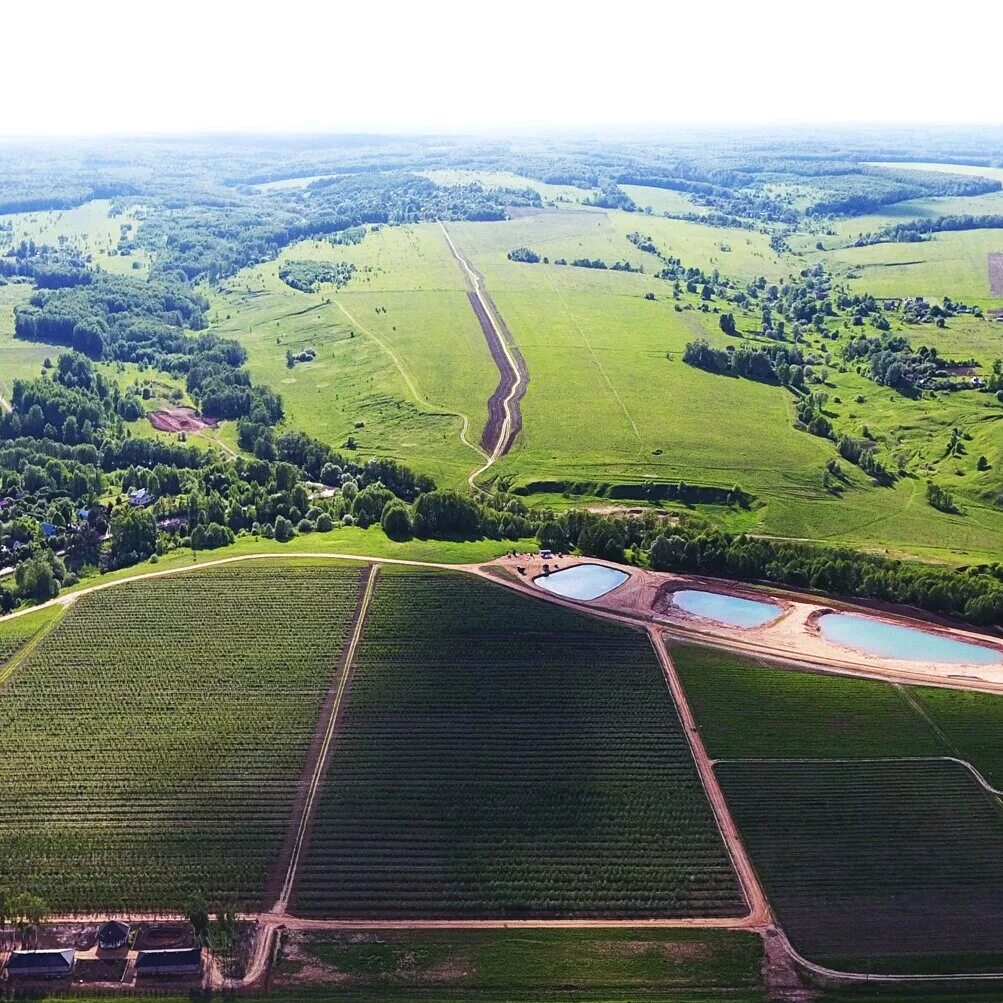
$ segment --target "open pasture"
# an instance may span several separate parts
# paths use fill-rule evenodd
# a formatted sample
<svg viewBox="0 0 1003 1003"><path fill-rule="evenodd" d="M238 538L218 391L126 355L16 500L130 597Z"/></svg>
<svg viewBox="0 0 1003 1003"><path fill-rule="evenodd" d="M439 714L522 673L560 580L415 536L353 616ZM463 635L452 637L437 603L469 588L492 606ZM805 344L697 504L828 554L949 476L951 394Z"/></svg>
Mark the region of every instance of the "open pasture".
<svg viewBox="0 0 1003 1003"><path fill-rule="evenodd" d="M815 762L719 763L715 769L770 902L796 950L812 961L845 970L901 973L999 971L1003 962L1003 815L999 800L985 792L962 766L948 762Z"/></svg>
<svg viewBox="0 0 1003 1003"><path fill-rule="evenodd" d="M178 909L197 891L213 902L260 907L287 828L318 713L332 680L358 594L359 571L324 564L266 563L219 568L120 586L84 597L23 661L0 694L0 858L6 887L38 894L56 911Z"/></svg>
<svg viewBox="0 0 1003 1003"><path fill-rule="evenodd" d="M746 909L656 658L646 635L515 594L500 586L441 573L399 571L383 570L367 621L292 906L297 914L344 917L649 917L741 915Z"/></svg>
<svg viewBox="0 0 1003 1003"><path fill-rule="evenodd" d="M109 272L145 276L149 268L149 257L144 251L137 251L124 256L117 253L118 243L125 225L138 226L137 219L133 211L114 213L111 200L96 199L71 209L29 212L0 215L0 222L9 222L12 226L10 245L16 245L25 239L56 247L65 242L92 257L92 264Z"/></svg>
<svg viewBox="0 0 1003 1003"><path fill-rule="evenodd" d="M438 225L391 227L368 233L360 245L334 246L324 241L303 241L287 249L276 261L244 270L212 298L218 332L237 338L248 349L251 377L280 391L291 423L341 448L351 438L365 455L388 455L431 475L444 486L460 485L481 461L480 454L461 438L465 418L467 443L478 443L487 417L487 403L499 377L466 294L460 269L451 255ZM324 261L352 261L358 270L344 289L322 284L316 294L292 289L277 277L283 261L307 258ZM308 346L317 350L316 360L287 367L286 351L297 353Z"/></svg>

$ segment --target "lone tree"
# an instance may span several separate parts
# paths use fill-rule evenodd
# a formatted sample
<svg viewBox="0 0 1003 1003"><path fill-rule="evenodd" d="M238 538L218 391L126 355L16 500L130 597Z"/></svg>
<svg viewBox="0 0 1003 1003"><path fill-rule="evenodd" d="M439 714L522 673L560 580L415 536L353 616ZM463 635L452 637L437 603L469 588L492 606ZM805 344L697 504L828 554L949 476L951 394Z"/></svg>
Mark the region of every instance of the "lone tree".
<svg viewBox="0 0 1003 1003"><path fill-rule="evenodd" d="M720 329L727 335L732 336L736 335L737 331L735 320L733 314L729 312L721 315L719 321Z"/></svg>

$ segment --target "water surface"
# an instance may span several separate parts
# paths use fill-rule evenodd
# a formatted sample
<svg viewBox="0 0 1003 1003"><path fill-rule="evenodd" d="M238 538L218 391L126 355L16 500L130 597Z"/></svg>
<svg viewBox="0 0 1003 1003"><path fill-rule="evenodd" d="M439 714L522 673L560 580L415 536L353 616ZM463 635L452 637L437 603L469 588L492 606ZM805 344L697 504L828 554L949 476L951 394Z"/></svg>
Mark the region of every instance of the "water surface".
<svg viewBox="0 0 1003 1003"><path fill-rule="evenodd" d="M543 589L566 598L582 600L591 600L606 594L630 577L625 573L616 569L594 564L580 564L553 573L548 576L539 576L533 581Z"/></svg>
<svg viewBox="0 0 1003 1003"><path fill-rule="evenodd" d="M997 649L960 641L936 633L890 624L874 618L843 613L826 613L818 621L821 634L825 639L867 653L898 659L956 664L981 664L990 665L1003 663L1003 654Z"/></svg>
<svg viewBox="0 0 1003 1003"><path fill-rule="evenodd" d="M719 593L696 590L679 590L672 595L675 605L687 612L730 625L745 628L749 628L761 626L779 615L780 607L775 603L764 601L757 601Z"/></svg>

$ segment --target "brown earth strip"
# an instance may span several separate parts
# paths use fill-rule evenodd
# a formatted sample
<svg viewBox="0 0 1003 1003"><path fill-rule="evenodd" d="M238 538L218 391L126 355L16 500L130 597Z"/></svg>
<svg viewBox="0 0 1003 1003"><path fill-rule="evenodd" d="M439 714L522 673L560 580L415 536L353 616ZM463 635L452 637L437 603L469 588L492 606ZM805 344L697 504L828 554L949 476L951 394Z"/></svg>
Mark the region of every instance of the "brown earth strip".
<svg viewBox="0 0 1003 1003"><path fill-rule="evenodd" d="M493 359L499 371L500 377L498 386L488 401L488 420L481 436L481 446L488 454L493 452L503 428L505 414L504 403L511 393L518 377L510 369L496 329L477 294L468 290L468 298L481 327ZM512 356L515 360L521 380L517 391L510 400L511 426L507 437L498 455L503 455L509 451L522 427L520 400L524 395L529 376L524 360L514 343L496 307L486 292L482 292L499 319Z"/></svg>
<svg viewBox="0 0 1003 1003"><path fill-rule="evenodd" d="M999 252L992 252L988 254L988 266L990 290L992 296L997 297L1003 297L1003 253Z"/></svg>
<svg viewBox="0 0 1003 1003"><path fill-rule="evenodd" d="M302 851L308 845L312 831L314 809L323 784L327 760L337 732L338 715L344 695L347 691L354 662L354 655L364 626L370 598L375 587L379 569L378 565L368 565L360 576L357 606L348 625L348 633L309 747L305 764L300 779L289 826L277 861L266 886L265 901L275 901L274 911L285 912L295 888L296 872Z"/></svg>

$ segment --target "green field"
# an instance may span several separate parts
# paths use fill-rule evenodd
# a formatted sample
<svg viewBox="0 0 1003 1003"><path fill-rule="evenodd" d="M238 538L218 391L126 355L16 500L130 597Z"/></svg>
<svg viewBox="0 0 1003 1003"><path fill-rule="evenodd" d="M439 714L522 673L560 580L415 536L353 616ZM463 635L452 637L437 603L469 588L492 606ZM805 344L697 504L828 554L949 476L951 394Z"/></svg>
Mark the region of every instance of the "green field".
<svg viewBox="0 0 1003 1003"><path fill-rule="evenodd" d="M1003 960L1003 864L1003 812L999 800L987 794L961 765L944 762L816 763L721 763L715 768L765 891L794 947L811 961L844 970L900 973L998 971Z"/></svg>
<svg viewBox="0 0 1003 1003"><path fill-rule="evenodd" d="M10 668L8 664L22 649L59 619L62 610L57 607L51 607L23 615L14 619L0 620L0 681L5 677Z"/></svg>
<svg viewBox="0 0 1003 1003"><path fill-rule="evenodd" d="M279 961L276 985L289 987L324 981L338 981L339 993L400 994L436 989L472 997L504 995L506 999L541 1000L560 987L560 992L590 999L599 994L643 993L646 998L653 994L698 990L730 994L758 987L763 950L756 934L726 931L625 929L615 930L430 931L292 935Z"/></svg>
<svg viewBox="0 0 1003 1003"><path fill-rule="evenodd" d="M219 332L238 338L248 351L252 378L270 385L282 394L290 423L340 447L352 436L363 456L391 455L449 485L460 485L483 460L477 448L487 415L487 401L498 382L498 374L465 291L462 274L437 225L386 228L368 233L361 244L342 247L308 240L286 249L278 260L243 272L212 298ZM316 295L295 290L277 278L283 261L300 259L353 262L358 270L345 289L323 284ZM286 366L286 350L297 352L310 345L318 351L315 361ZM467 418L467 445L460 436Z"/></svg>
<svg viewBox="0 0 1003 1003"><path fill-rule="evenodd" d="M4 796L0 813L0 851L7 888L39 894L55 911L178 909L197 891L212 901L260 907L292 814L293 802L320 707L330 686L357 597L359 570L328 565L261 562L125 585L84 597L22 663L0 694L0 767Z"/></svg>
<svg viewBox="0 0 1003 1003"><path fill-rule="evenodd" d="M347 917L623 917L740 915L746 909L654 653L644 634L517 595L503 587L440 573L398 571L383 569L367 621L291 908L299 914Z"/></svg>
<svg viewBox="0 0 1003 1003"><path fill-rule="evenodd" d="M989 784L1003 789L1003 743L999 742L1003 722L1003 696L942 688L911 687L910 692L949 743L948 752L969 762L986 777Z"/></svg>
<svg viewBox="0 0 1003 1003"><path fill-rule="evenodd" d="M932 730L891 684L764 666L758 662L711 649L673 645L672 655L709 755L714 758L862 758L886 756L939 756L947 752Z"/></svg>

